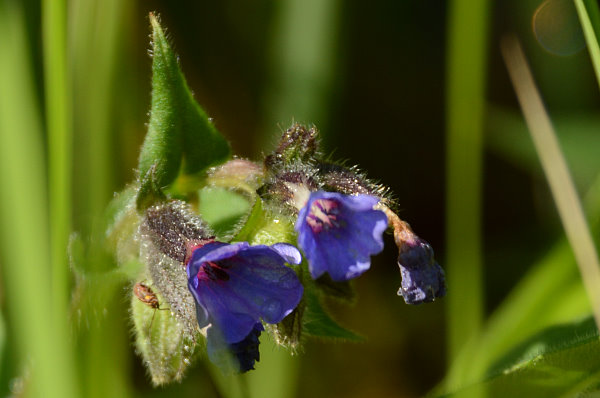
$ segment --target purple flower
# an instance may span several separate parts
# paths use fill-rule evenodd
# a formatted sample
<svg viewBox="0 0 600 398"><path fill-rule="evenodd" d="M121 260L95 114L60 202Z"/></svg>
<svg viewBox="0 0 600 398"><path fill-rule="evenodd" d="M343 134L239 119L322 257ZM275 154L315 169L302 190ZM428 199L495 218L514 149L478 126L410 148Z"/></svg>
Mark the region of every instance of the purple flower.
<svg viewBox="0 0 600 398"><path fill-rule="evenodd" d="M243 373L254 369L254 365L256 361L260 361L259 345L260 345L259 337L264 328L262 324L259 322L254 325L252 330L245 339L237 343L227 344L223 342L218 332L214 333L213 328L209 328L207 335L207 347L208 355L211 361L221 367L226 368L229 360L232 358L236 359L237 371Z"/></svg>
<svg viewBox="0 0 600 398"><path fill-rule="evenodd" d="M308 259L310 273L315 280L327 271L334 281L345 281L356 277L370 268L370 256L381 252L383 248L383 240L382 235L388 224L387 216L381 210L374 210L374 206L379 202L378 198L368 195L358 195L352 196L330 192L318 191L311 193L305 205L301 208L295 228L298 233L298 244Z"/></svg>
<svg viewBox="0 0 600 398"><path fill-rule="evenodd" d="M196 249L187 264L188 286L196 302L198 324L201 328L211 325L208 331L208 353L217 349L211 346L212 341L220 340L229 346L242 342L256 332L256 325L261 319L265 322L273 324L278 323L298 305L303 293L303 288L294 271L283 263L299 264L302 260L299 251L291 245L281 243L271 246L260 245L252 246L245 242L229 244L218 242L212 242ZM213 338L218 334L218 339Z"/></svg>
<svg viewBox="0 0 600 398"><path fill-rule="evenodd" d="M402 280L398 295L402 296L407 304L419 304L432 301L446 294L444 271L434 259L434 254L433 250L429 244L414 234L414 238L409 241L405 242L400 251L398 262L401 272Z"/></svg>

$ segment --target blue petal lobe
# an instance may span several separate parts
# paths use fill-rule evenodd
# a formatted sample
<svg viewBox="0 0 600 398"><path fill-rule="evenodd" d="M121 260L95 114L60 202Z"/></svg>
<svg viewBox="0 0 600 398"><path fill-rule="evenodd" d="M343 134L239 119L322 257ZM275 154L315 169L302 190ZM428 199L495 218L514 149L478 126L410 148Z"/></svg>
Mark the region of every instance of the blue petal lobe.
<svg viewBox="0 0 600 398"><path fill-rule="evenodd" d="M303 288L294 271L283 264L297 255L288 247L279 246L288 256L281 256L280 251L264 245L252 246L245 242L233 244L208 244L194 252L192 259L188 265L188 286L197 303L204 311L198 311L198 321L204 325L209 322L219 330L227 344L237 343L246 338L257 322L261 319L268 323L278 323L297 306L303 293Z"/></svg>
<svg viewBox="0 0 600 398"><path fill-rule="evenodd" d="M360 195L350 196L337 193L318 191L311 194L306 204L300 211L295 227L298 234L298 243L309 261L309 269L314 280L327 271L334 281L343 281L355 278L370 268L370 257L382 251L383 247L383 233L387 228L387 216L381 211L373 209L380 199L369 195ZM334 210L329 213L325 209L322 214L311 213L315 201L319 201L329 203ZM319 222L326 226L317 225L313 228Z"/></svg>

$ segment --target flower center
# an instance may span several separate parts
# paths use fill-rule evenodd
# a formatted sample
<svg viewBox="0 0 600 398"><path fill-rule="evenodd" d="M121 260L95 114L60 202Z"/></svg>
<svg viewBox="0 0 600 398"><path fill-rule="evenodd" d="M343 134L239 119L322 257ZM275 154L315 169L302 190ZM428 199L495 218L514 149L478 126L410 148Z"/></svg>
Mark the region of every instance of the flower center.
<svg viewBox="0 0 600 398"><path fill-rule="evenodd" d="M213 281L225 281L229 280L229 275L224 269L224 267L214 262L204 262L197 275L198 279L209 279Z"/></svg>
<svg viewBox="0 0 600 398"><path fill-rule="evenodd" d="M312 203L309 214L306 219L307 224L309 225L314 233L320 233L323 229L328 230L331 228L336 228L340 227L340 223L338 219L339 211L339 205L337 201L329 199L317 199Z"/></svg>

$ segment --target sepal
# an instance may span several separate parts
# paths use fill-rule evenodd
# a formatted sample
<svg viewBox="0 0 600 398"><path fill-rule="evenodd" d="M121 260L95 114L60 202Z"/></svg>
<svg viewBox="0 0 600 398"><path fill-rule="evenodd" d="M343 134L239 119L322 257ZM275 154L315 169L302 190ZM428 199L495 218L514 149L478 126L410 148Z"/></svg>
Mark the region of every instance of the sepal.
<svg viewBox="0 0 600 398"><path fill-rule="evenodd" d="M196 332L190 336L183 326L167 307L163 307L165 300L157 293L152 290L159 307L143 301L133 293L131 299L131 314L134 326L136 349L142 357L148 371L155 386L181 380L185 371L190 364L198 341L205 340Z"/></svg>

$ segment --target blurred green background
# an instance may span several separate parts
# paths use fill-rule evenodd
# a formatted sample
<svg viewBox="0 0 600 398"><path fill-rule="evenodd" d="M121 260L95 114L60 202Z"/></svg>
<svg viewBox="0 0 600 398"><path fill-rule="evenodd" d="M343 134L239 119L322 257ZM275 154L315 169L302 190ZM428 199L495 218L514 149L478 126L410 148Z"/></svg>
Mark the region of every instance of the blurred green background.
<svg viewBox="0 0 600 398"><path fill-rule="evenodd" d="M500 55L499 40L505 33L516 33L523 44L581 196L585 196L600 172L600 95L572 2L556 0L555 20L536 12L541 0L511 0L494 2L283 0L173 2L169 1L77 0L65 1L0 0L0 210L1 320L0 394L19 396L151 397L184 396L218 397L225 393L203 361L196 362L182 383L154 390L134 349L128 312L129 292L125 283L74 291L66 248L71 231L76 231L93 245L108 201L134 179L150 103L149 11L159 13L193 93L239 156L257 158L272 148L279 134L295 120L319 127L325 151L359 166L394 191L402 210L400 216L433 246L448 275L448 297L431 304L410 308L396 294L400 282L392 236L387 236L387 249L373 260L372 269L357 281L358 301L352 308L329 303L338 321L368 339L360 344L308 340L299 356L287 357L264 343L258 370L246 378L252 397L417 397L431 391L448 375L459 385L482 372L500 353L547 326L590 313L556 210ZM464 364L452 365L467 344L484 359L473 358L475 371ZM110 270L115 264L89 250L99 270ZM597 195L586 209L597 219L600 202ZM38 381L29 371L37 366L48 370ZM56 384L55 391L38 389Z"/></svg>

